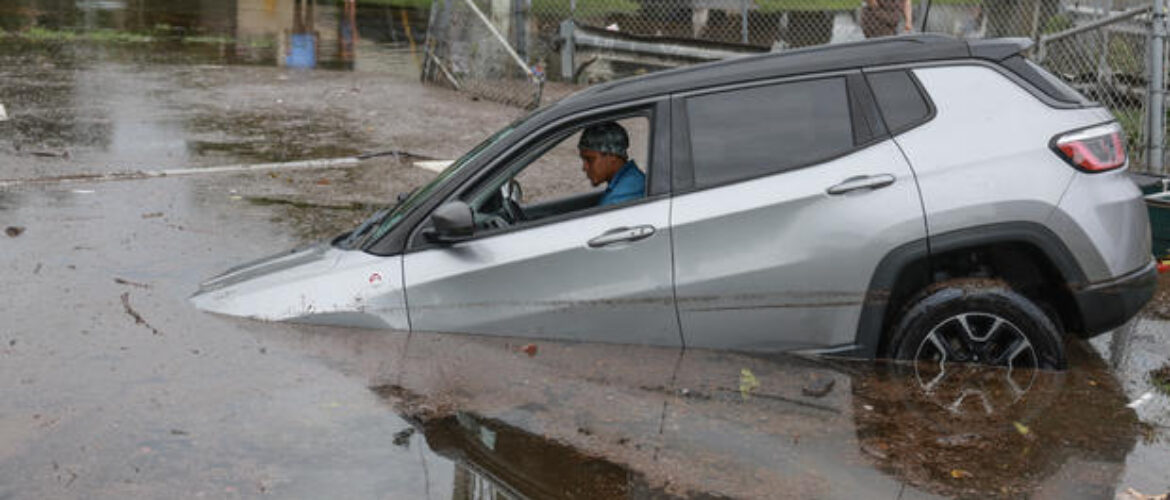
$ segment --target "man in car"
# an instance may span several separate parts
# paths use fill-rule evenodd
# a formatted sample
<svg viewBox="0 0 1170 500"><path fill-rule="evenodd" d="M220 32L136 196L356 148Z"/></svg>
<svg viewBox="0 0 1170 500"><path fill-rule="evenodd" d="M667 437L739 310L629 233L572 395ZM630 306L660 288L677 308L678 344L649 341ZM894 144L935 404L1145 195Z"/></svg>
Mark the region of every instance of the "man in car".
<svg viewBox="0 0 1170 500"><path fill-rule="evenodd" d="M594 187L606 181L607 187L600 201L599 206L621 203L638 199L644 196L645 188L645 176L632 159L628 159L627 152L629 141L628 135L623 127L612 121L587 127L582 133L578 144L579 154L583 162L583 170Z"/></svg>

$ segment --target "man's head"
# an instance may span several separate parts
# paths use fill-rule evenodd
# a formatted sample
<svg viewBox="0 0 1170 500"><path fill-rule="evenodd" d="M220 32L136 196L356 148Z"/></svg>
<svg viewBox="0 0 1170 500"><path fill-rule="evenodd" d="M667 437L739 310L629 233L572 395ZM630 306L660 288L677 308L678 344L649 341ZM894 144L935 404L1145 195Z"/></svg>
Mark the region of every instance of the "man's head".
<svg viewBox="0 0 1170 500"><path fill-rule="evenodd" d="M588 127L582 132L578 145L579 153L583 163L583 169L589 179L594 186L610 181L627 161L627 151L629 143L628 135L624 128L613 122L606 122Z"/></svg>

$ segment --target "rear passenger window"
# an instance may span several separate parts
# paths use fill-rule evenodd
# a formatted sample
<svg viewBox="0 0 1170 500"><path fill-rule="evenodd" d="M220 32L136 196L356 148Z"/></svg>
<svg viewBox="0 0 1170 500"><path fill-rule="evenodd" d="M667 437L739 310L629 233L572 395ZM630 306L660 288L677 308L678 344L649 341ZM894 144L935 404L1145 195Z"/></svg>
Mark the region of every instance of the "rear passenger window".
<svg viewBox="0 0 1170 500"><path fill-rule="evenodd" d="M695 181L698 187L710 186L794 169L850 151L854 145L845 78L832 78L781 84L709 94L688 98L686 102Z"/></svg>
<svg viewBox="0 0 1170 500"><path fill-rule="evenodd" d="M907 71L901 70L867 74L867 78L887 126L888 130L894 133L901 131L920 123L928 118L930 114L930 107Z"/></svg>

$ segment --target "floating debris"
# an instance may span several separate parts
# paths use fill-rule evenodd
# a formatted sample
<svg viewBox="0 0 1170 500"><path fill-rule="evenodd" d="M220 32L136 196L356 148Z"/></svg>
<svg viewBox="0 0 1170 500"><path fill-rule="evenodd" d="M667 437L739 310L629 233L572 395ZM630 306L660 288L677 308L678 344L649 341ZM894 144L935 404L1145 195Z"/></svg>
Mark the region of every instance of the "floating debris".
<svg viewBox="0 0 1170 500"><path fill-rule="evenodd" d="M409 447L411 437L415 434L415 430L412 426L405 429L394 434L393 439L394 445L401 447Z"/></svg>
<svg viewBox="0 0 1170 500"><path fill-rule="evenodd" d="M121 300L123 304L125 312L133 318L136 324L142 325L151 330L154 335L163 335L159 330L148 323L131 305L129 301L129 292L126 292L121 295Z"/></svg>
<svg viewBox="0 0 1170 500"><path fill-rule="evenodd" d="M121 278L115 277L114 282L118 284L136 287L138 288L147 289L151 288L150 285L142 283L135 282Z"/></svg>
<svg viewBox="0 0 1170 500"><path fill-rule="evenodd" d="M819 398L828 394L833 388L835 384L835 379L826 379L818 378L813 380L802 388L802 394L809 397Z"/></svg>
<svg viewBox="0 0 1170 500"><path fill-rule="evenodd" d="M971 473L965 470L956 468L951 470L950 473L951 477L955 479L964 479L974 477Z"/></svg>
<svg viewBox="0 0 1170 500"><path fill-rule="evenodd" d="M1154 386L1165 394L1170 395L1170 362L1160 368L1154 370L1150 372L1150 379Z"/></svg>
<svg viewBox="0 0 1170 500"><path fill-rule="evenodd" d="M740 373L739 390L744 400L748 399L751 392L758 388L760 384L758 380L750 370L746 368L742 368Z"/></svg>

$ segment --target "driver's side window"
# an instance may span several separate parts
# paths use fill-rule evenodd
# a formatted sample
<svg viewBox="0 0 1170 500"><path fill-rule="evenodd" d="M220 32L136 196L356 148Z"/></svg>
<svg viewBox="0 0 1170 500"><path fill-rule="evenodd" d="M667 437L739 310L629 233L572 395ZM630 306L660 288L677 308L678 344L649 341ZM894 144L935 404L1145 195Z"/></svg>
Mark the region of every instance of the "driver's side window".
<svg viewBox="0 0 1170 500"><path fill-rule="evenodd" d="M648 116L638 115L605 121L593 121L560 131L523 154L464 198L472 208L477 228L494 229L598 207L628 203L644 197L649 163L650 121Z"/></svg>

